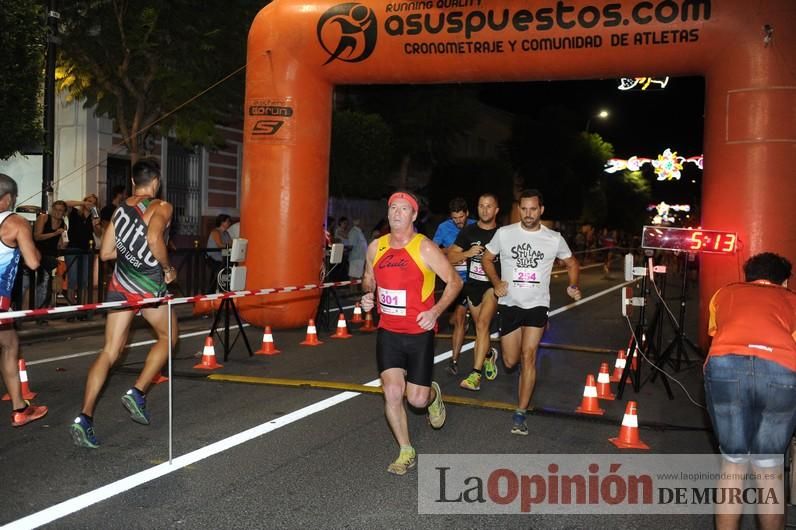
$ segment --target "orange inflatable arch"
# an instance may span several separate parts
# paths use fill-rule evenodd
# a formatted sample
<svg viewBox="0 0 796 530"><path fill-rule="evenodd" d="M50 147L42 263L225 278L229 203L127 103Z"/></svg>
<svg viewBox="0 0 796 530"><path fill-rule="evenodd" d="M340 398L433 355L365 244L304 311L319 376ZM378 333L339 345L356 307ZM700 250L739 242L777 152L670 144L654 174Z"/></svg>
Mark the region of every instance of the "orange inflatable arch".
<svg viewBox="0 0 796 530"><path fill-rule="evenodd" d="M275 0L258 14L249 33L245 109L241 235L249 239L248 287L257 288L317 283L323 258L333 89L336 84L400 84L584 79L614 77L700 75L706 79L706 93L702 221L705 228L736 231L743 245L740 260L760 251L776 251L796 262L796 230L790 210L796 196L796 3L792 0L618 0L613 2L601 0L440 0L357 2ZM247 299L241 306L244 317L253 324L286 327L303 326L316 310L319 290ZM705 310L710 296L718 287L738 279L738 262L729 256L703 254L700 283L701 329L705 329Z"/></svg>

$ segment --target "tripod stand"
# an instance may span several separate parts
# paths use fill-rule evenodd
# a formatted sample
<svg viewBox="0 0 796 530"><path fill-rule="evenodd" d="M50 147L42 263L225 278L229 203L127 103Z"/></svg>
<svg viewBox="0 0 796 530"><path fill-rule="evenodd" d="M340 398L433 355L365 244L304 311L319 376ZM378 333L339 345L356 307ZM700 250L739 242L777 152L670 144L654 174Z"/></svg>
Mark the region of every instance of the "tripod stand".
<svg viewBox="0 0 796 530"><path fill-rule="evenodd" d="M681 368L681 362L692 363L693 361L688 356L687 347L691 349L697 356L702 357L703 355L700 349L685 335L684 328L686 305L687 300L688 270L689 253L684 253L682 280L680 299L680 308L678 318L674 318L670 311L666 310L665 313L675 333L675 335L660 355L656 362L656 366L662 368L664 364L668 362L675 370L679 372ZM676 350L676 357L674 363L672 363L671 356ZM650 377L652 381L658 373L653 373Z"/></svg>
<svg viewBox="0 0 796 530"><path fill-rule="evenodd" d="M323 289L322 294L315 317L316 326L324 328L327 332L331 331L332 320L329 315L330 310L332 307L332 296L340 314L344 313L336 288L331 286ZM326 282L334 267L324 274L323 282ZM329 264L327 259L327 266Z"/></svg>
<svg viewBox="0 0 796 530"><path fill-rule="evenodd" d="M217 335L224 348L224 361L227 361L230 352L239 338L242 337L247 349L249 356L253 356L252 349L243 328L242 322L232 298L223 298L216 313L209 335ZM230 343L230 314L234 315L238 328L238 333ZM224 318L223 336L218 329L218 323L223 312Z"/></svg>
<svg viewBox="0 0 796 530"><path fill-rule="evenodd" d="M233 298L223 298L216 313L208 336L217 335L221 343L224 347L224 361L227 361L230 352L239 338L242 337L250 357L253 356L253 352L245 332ZM237 322L238 332L234 339L230 343L230 314L232 314ZM224 315L224 323L223 336L218 330L219 321L222 314ZM220 273L229 270L229 251L227 249L225 267ZM226 291L226 287L221 280L218 280L218 287Z"/></svg>
<svg viewBox="0 0 796 530"><path fill-rule="evenodd" d="M650 283L648 277L652 269L652 258L649 257L650 265L645 272L642 278L641 290L644 296L644 301L640 308L638 320L633 333L627 353L627 358L624 370L622 372L617 391L616 399L621 400L628 376L631 380L634 391L638 393L641 387L641 375L642 359L637 359L635 371L633 367L636 350L643 352L649 357L653 357L656 351L654 336L657 327L659 306L652 320L652 325L648 330L646 322L646 307L650 292ZM662 379L669 399L673 399L673 394L667 378Z"/></svg>

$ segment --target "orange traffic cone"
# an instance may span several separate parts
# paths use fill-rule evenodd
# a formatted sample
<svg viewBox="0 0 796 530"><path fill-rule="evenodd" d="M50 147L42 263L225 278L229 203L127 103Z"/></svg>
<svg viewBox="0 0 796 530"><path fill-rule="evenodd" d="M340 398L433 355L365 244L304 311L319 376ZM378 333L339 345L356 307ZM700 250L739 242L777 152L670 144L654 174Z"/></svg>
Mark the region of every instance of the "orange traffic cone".
<svg viewBox="0 0 796 530"><path fill-rule="evenodd" d="M614 400L615 396L611 391L609 370L607 361L601 364L597 380L597 396L599 399Z"/></svg>
<svg viewBox="0 0 796 530"><path fill-rule="evenodd" d="M599 407L599 403L595 383L594 376L590 373L586 379L586 383L584 388L582 401L580 405L576 410L577 413L595 415L603 415L605 411Z"/></svg>
<svg viewBox="0 0 796 530"><path fill-rule="evenodd" d="M353 324L360 324L364 322L362 315L362 312L359 301L355 305L352 318L350 322Z"/></svg>
<svg viewBox="0 0 796 530"><path fill-rule="evenodd" d="M275 355L280 353L281 351L276 348L273 340L272 331L270 326L265 326L261 347L255 354L260 355Z"/></svg>
<svg viewBox="0 0 796 530"><path fill-rule="evenodd" d="M23 399L29 400L35 398L38 392L33 392L30 388L24 359L20 357L18 360L18 369L22 395ZM2 400L7 401L11 400L10 394L6 393L2 398Z"/></svg>
<svg viewBox="0 0 796 530"><path fill-rule="evenodd" d="M626 357L625 350L620 349L616 358L614 370L613 374L610 378L610 383L616 383L620 381L621 377L626 365ZM627 382L631 382L629 375L626 380Z"/></svg>
<svg viewBox="0 0 796 530"><path fill-rule="evenodd" d="M347 339L352 338L352 335L348 332L345 317L341 312L338 318L337 328L335 334L330 337L333 339Z"/></svg>
<svg viewBox="0 0 796 530"><path fill-rule="evenodd" d="M323 343L318 340L314 319L309 319L305 341L303 341L299 344L310 346L317 346Z"/></svg>
<svg viewBox="0 0 796 530"><path fill-rule="evenodd" d="M223 367L223 365L217 363L212 336L206 336L201 362L193 367L196 369L211 370Z"/></svg>
<svg viewBox="0 0 796 530"><path fill-rule="evenodd" d="M609 439L609 441L619 448L626 449L630 448L637 449L649 449L649 446L639 439L637 412L637 403L634 401L628 401L625 413L623 418L618 437Z"/></svg>
<svg viewBox="0 0 796 530"><path fill-rule="evenodd" d="M155 385L167 382L169 381L169 378L163 375L161 374L163 373L158 372L153 378L151 382L152 385Z"/></svg>
<svg viewBox="0 0 796 530"><path fill-rule="evenodd" d="M377 330L377 327L373 323L372 314L371 316L371 311L365 312L365 321L363 326L359 330L362 332L372 332Z"/></svg>

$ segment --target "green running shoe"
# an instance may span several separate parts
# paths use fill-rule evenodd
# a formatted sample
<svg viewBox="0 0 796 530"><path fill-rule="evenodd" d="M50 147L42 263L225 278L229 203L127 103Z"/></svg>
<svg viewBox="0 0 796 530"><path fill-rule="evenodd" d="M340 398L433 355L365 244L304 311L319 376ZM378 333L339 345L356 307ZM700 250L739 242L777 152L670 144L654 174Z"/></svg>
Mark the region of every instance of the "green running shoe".
<svg viewBox="0 0 796 530"><path fill-rule="evenodd" d="M489 353L492 355L486 358L484 362L484 375L488 381L492 381L497 377L498 373L497 361L498 359L498 350L492 346Z"/></svg>
<svg viewBox="0 0 796 530"><path fill-rule="evenodd" d="M461 388L472 391L476 391L480 390L481 374L474 371L469 374L467 378L461 381L460 386Z"/></svg>
<svg viewBox="0 0 796 530"><path fill-rule="evenodd" d="M392 474L399 475L405 475L407 471L415 467L416 463L416 453L414 449L402 449L397 459L388 466L387 471Z"/></svg>
<svg viewBox="0 0 796 530"><path fill-rule="evenodd" d="M428 407L428 418L429 422L434 429L440 429L444 425L446 418L446 411L440 388L437 382L432 381L431 385L435 392L435 397L431 404Z"/></svg>

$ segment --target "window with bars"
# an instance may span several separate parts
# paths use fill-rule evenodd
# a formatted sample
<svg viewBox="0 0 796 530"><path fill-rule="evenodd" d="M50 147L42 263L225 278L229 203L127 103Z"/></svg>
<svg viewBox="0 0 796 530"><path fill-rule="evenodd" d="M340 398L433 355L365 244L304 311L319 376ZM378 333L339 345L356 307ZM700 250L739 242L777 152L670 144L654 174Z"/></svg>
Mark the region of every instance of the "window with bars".
<svg viewBox="0 0 796 530"><path fill-rule="evenodd" d="M167 154L167 160L165 177L166 191L166 200L172 204L174 211L172 223L175 224L172 233L176 235L195 236L200 235L201 207L201 153L199 149L193 150L185 148L173 140L169 139Z"/></svg>

